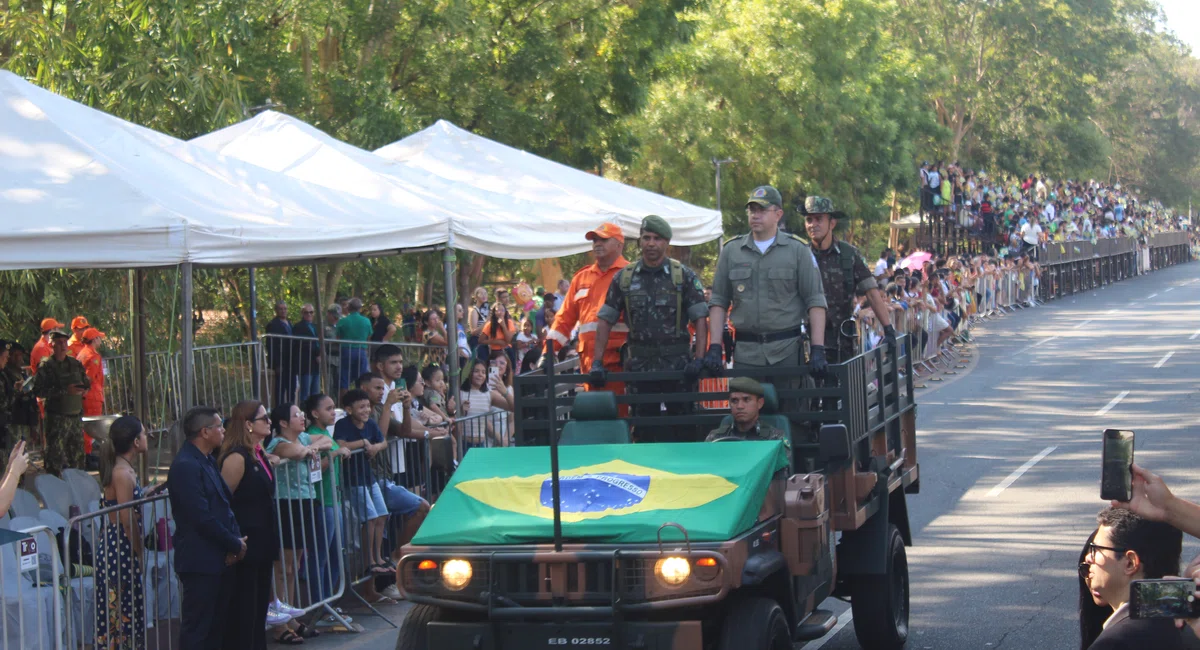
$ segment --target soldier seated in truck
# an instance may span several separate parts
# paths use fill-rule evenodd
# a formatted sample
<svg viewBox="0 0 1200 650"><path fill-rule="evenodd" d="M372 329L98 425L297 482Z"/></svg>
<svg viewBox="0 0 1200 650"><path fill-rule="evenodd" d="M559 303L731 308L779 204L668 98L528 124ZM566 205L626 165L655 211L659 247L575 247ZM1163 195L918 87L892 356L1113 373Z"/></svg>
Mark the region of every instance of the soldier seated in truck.
<svg viewBox="0 0 1200 650"><path fill-rule="evenodd" d="M760 415L765 403L765 390L763 385L752 378L740 377L729 380L729 401L731 416L708 434L705 441L710 442L729 440L783 440L790 448L790 441L783 430L767 422L760 421Z"/></svg>

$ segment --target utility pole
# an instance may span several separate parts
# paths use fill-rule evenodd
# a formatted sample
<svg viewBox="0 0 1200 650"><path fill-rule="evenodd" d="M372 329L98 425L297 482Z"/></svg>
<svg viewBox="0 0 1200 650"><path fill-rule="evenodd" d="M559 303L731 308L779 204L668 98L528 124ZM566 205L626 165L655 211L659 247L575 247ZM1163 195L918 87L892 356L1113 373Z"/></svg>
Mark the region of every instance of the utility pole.
<svg viewBox="0 0 1200 650"><path fill-rule="evenodd" d="M721 166L724 164L736 164L736 160L730 158L720 159L713 157L711 161L715 168L716 207L718 212L722 212L721 193Z"/></svg>

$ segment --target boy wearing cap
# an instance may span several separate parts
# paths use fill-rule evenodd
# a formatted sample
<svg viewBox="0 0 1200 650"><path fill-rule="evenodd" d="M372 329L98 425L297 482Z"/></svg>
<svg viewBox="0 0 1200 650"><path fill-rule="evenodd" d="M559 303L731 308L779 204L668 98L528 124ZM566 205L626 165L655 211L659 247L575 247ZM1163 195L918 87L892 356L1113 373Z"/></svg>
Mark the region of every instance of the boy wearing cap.
<svg viewBox="0 0 1200 650"><path fill-rule="evenodd" d="M759 421L759 415L764 403L765 388L757 381L746 377L737 377L729 381L729 400L731 415L731 421L711 431L706 438L705 442L711 442L730 439L745 440L784 440L786 445L790 446L782 430Z"/></svg>
<svg viewBox="0 0 1200 650"><path fill-rule="evenodd" d="M626 342L629 330L624 321L614 324L604 348L596 348L598 324L597 314L604 305L613 278L630 263L622 255L625 238L621 228L613 223L604 223L584 236L592 243L594 263L583 268L574 275L557 307L557 312L547 334L556 352L569 343L572 330L577 326L579 330L578 350L581 370L589 370L597 358L603 366L612 371L619 371L621 367L620 349ZM623 394L623 387L613 383L606 388L618 394Z"/></svg>
<svg viewBox="0 0 1200 650"><path fill-rule="evenodd" d="M50 332L52 343L52 355L42 359L35 376L33 391L39 397L44 398L45 424L44 468L48 474L60 475L63 468L84 468L84 447L82 433L83 396L91 386L82 363L68 354L67 346L68 334L59 328Z"/></svg>
<svg viewBox="0 0 1200 650"><path fill-rule="evenodd" d="M708 338L708 311L703 286L693 270L666 255L672 233L670 225L658 215L650 215L643 220L639 237L641 260L621 270L610 284L604 304L597 313L596 349L606 349L611 333L623 316L629 330L627 352L622 368L628 372L684 371L686 385L676 381L639 382L631 387L633 392L668 393L686 390L697 380L702 366L703 351ZM638 427L639 440L651 442L688 441L688 431L679 428L647 431L645 427ZM607 370L600 359L593 358L589 372L592 385L603 387L607 380ZM633 405L633 416L656 416L660 414L659 402ZM689 413L691 405L678 402L667 403L668 416ZM695 340L694 344L687 326L689 322L695 325Z"/></svg>

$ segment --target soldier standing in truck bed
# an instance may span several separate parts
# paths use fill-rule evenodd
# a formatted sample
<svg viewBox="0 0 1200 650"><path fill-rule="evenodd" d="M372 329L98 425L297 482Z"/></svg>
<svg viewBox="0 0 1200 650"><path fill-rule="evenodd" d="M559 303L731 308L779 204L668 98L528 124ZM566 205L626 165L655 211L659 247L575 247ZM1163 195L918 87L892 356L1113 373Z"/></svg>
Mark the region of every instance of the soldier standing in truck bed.
<svg viewBox="0 0 1200 650"><path fill-rule="evenodd" d="M651 214L642 221L639 238L642 259L625 267L613 278L603 307L598 310L595 349L604 350L612 328L622 315L629 329L628 342L623 367L626 372L655 372L684 371L686 382L672 381L635 382L628 387L631 394L671 393L690 390L700 373L704 346L708 339L708 311L702 284L693 270L666 255L672 233L670 225L661 217ZM697 441L690 429L677 427L649 428L638 426L638 439L644 442ZM601 388L608 378L601 358L595 357L590 368L590 383ZM661 403L645 403L632 406L633 417L658 416L661 411ZM667 404L667 415L681 415L691 411L692 404L673 402ZM688 322L695 324L696 338L692 343Z"/></svg>
<svg viewBox="0 0 1200 650"><path fill-rule="evenodd" d="M710 331L716 332L705 356L705 367L717 373L721 368L722 348L720 336L728 313L736 331L735 369L804 365L800 325L807 316L810 336L810 372L817 377L823 376L825 369L825 346L826 301L817 264L809 247L801 238L778 230L783 214L781 195L774 187L762 186L753 191L746 205L750 232L730 240L722 247L714 274L709 313Z"/></svg>
<svg viewBox="0 0 1200 650"><path fill-rule="evenodd" d="M883 325L885 341L894 355L897 336L890 320L890 312L873 275L866 267L858 250L846 242L837 240L834 234L839 218L845 217L844 213L835 211L831 199L817 196L808 196L804 203L805 226L811 240L812 251L820 269L827 305L824 340L831 363L842 363L857 355L857 324L853 321L855 295L865 295L879 323Z"/></svg>

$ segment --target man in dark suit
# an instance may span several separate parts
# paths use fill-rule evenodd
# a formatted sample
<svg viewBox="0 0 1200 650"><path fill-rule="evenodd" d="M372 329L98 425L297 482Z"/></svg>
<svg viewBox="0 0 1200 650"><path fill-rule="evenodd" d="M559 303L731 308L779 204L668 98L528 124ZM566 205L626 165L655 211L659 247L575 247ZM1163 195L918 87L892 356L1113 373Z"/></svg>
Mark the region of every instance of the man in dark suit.
<svg viewBox="0 0 1200 650"><path fill-rule="evenodd" d="M1092 650L1140 650L1151 648L1158 650L1180 650L1184 647L1181 634L1172 619L1133 619L1129 617L1130 584L1135 580L1158 579L1178 573L1182 542L1182 532L1166 523L1146 520L1127 509L1109 507L1098 515L1098 529L1083 556L1088 569L1086 583L1095 604L1112 608L1113 612L1103 624L1103 629L1088 648Z"/></svg>
<svg viewBox="0 0 1200 650"><path fill-rule="evenodd" d="M183 419L184 441L170 468L168 478L169 496L175 519L175 566L182 592L180 649L185 650L219 650L222 641L226 608L231 600L232 574L230 567L246 554L246 538L242 537L230 505L231 495L211 456L221 445L225 432L219 412L211 407L200 406L190 409Z"/></svg>

